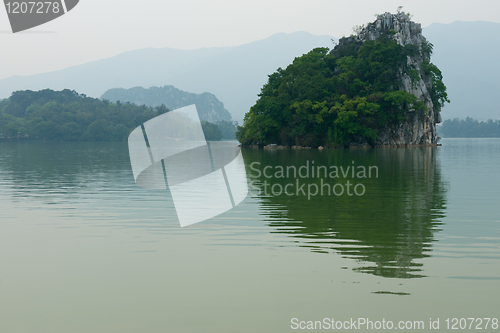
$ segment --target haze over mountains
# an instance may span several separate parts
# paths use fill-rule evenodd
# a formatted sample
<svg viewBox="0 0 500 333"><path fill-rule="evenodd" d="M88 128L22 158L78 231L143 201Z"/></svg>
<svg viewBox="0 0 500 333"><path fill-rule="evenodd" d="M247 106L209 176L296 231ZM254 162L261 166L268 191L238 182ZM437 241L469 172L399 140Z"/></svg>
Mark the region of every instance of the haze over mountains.
<svg viewBox="0 0 500 333"><path fill-rule="evenodd" d="M303 31L289 34L280 33L263 40L235 47L207 48L194 50L158 49L149 48L124 53L111 58L96 61L53 72L29 76L16 76L0 80L0 98L7 98L14 90L36 90L48 88L58 90L68 88L92 97L100 97L107 89L173 85L177 88L188 92L199 93L208 92L215 95L232 115L233 119L241 123L243 116L255 102L262 86L267 80L267 76L272 73L279 67L285 67L297 57L316 47L332 47L331 36L316 36ZM451 101L442 111L443 119L471 117L482 120L490 118L500 119L500 107L496 105L494 97L498 86L497 79L500 73L500 62L496 59L500 43L500 23L478 22L456 22L449 24L433 24L423 29L423 33L434 46L434 52L432 60L442 71Z"/></svg>
<svg viewBox="0 0 500 333"><path fill-rule="evenodd" d="M234 120L241 122L243 116L255 102L263 84L267 82L267 76L280 67L287 66L296 57L316 47L332 46L331 36L316 36L302 31L289 34L281 33L262 40L234 47L214 48L206 48L194 50L179 50L167 48L157 49L150 48L128 52L109 58L53 72L24 77L16 76L0 80L0 98L8 97L13 91L27 89L36 90L48 88L59 90L66 88L94 97L99 97L110 88L124 88L172 85L181 90L193 93L209 92L215 95L232 115Z"/></svg>
<svg viewBox="0 0 500 333"><path fill-rule="evenodd" d="M142 87L136 87L128 89L118 88L111 89L105 92L100 98L114 102L120 101L133 103L137 105L144 105L154 107L165 105L168 109L173 110L190 105L195 104L201 120L205 120L212 123L216 123L220 121L232 121L232 116L224 107L223 103L218 100L213 94L208 93L196 94L182 91L172 86L167 85L162 87L152 87L145 89Z"/></svg>
<svg viewBox="0 0 500 333"><path fill-rule="evenodd" d="M451 101L442 111L443 119L472 117L479 120L500 119L500 107L495 97L498 93L500 72L500 63L498 56L500 49L500 23L494 23L478 21L474 22L464 22L459 21L449 24L433 24L423 30L424 35L434 46L434 52L430 60L439 67L443 74L443 80L448 89L448 94Z"/></svg>

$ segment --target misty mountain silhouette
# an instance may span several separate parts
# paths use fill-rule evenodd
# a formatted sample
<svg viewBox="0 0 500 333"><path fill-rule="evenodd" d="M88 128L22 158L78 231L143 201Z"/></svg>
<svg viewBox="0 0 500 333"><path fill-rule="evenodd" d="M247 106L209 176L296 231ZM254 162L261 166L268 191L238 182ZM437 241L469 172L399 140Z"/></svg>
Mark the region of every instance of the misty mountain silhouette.
<svg viewBox="0 0 500 333"><path fill-rule="evenodd" d="M91 62L57 71L29 76L15 76L0 80L0 98L7 98L14 90L36 90L50 88L57 90L68 88L92 97L99 97L110 88L124 88L172 85L179 89L193 93L209 92L215 95L232 115L234 120L241 122L242 117L254 103L263 84L267 82L267 76L280 67L285 67L297 57L316 47L332 46L331 36L316 36L303 31L289 34L279 33L266 39L234 47L205 48L193 50L180 50L169 48L156 49L152 48L131 51L109 58Z"/></svg>
<svg viewBox="0 0 500 333"><path fill-rule="evenodd" d="M53 72L28 76L14 76L0 80L0 98L6 98L14 91L27 89L36 90L48 88L59 90L69 88L93 97L100 97L107 89L172 85L181 90L197 93L209 92L215 95L238 122L255 102L263 84L267 82L268 75L273 73L279 67L285 67L297 57L316 47L332 47L331 36L316 36L303 31L289 34L279 33L266 39L234 47L205 48L193 50L180 50L169 48L150 48L126 52L110 58L99 60ZM500 23L478 22L456 22L449 24L433 24L423 30L423 34L435 46L432 60L442 71L451 103L443 108L442 115L443 119L469 116L477 119L500 118L500 112L493 98L497 85L496 80L500 73L500 63L496 58L500 43Z"/></svg>

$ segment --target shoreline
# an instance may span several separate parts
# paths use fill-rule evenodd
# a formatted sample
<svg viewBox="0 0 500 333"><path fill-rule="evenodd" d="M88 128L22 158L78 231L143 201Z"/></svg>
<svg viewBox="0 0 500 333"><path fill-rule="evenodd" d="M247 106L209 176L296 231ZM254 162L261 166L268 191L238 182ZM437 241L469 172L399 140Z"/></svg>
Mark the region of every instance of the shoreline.
<svg viewBox="0 0 500 333"><path fill-rule="evenodd" d="M261 145L240 145L241 148L264 149L264 150L287 149L294 149L298 150L303 149L316 149L320 150L327 149L362 149L385 148L403 148L426 147L438 147L443 145L439 143L435 143L433 144L415 144L393 145L376 145L372 146L368 145L358 145L336 146L321 146L317 147L295 146L290 146L268 145L265 146Z"/></svg>

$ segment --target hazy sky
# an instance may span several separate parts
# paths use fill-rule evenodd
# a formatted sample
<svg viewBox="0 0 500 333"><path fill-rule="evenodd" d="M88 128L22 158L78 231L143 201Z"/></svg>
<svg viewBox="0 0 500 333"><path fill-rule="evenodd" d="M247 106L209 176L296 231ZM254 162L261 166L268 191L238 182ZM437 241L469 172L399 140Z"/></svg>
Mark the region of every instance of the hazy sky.
<svg viewBox="0 0 500 333"><path fill-rule="evenodd" d="M423 28L433 23L450 23L458 20L500 22L500 0L457 1L453 0L420 0L416 1L392 0L357 0L349 1L327 0L181 0L82 0L74 9L58 19L23 33L12 34L5 9L0 8L0 78L16 75L27 75L45 72L112 56L127 51L150 47L168 47L186 49L206 47L239 45L266 38L275 33L284 32L306 31L318 35L328 35L339 37L350 34L353 26L363 24L374 20L374 13L395 12L398 6L414 15L413 20L422 23Z"/></svg>

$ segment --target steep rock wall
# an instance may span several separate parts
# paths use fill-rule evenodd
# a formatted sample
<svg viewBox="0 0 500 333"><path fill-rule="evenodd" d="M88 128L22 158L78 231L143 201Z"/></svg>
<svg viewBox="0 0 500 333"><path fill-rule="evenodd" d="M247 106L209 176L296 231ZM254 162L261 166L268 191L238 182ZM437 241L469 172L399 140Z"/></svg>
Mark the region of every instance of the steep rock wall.
<svg viewBox="0 0 500 333"><path fill-rule="evenodd" d="M377 40L383 33L387 34L389 31L390 38L402 45L412 44L418 46L418 52L413 56L407 56L407 67L415 69L419 75L419 80L412 79L401 67L397 74L397 81L401 84L395 89L404 90L414 95L426 104L427 111L408 110L407 119L395 129L388 128L379 132L379 138L374 145L388 146L411 145L432 145L437 143L438 139L436 128L436 124L441 122L440 108L433 103L430 92L432 88L432 78L424 73L422 63L429 60L429 53L424 49L427 44L427 40L422 34L421 24L413 22L407 14L401 12L396 14L386 13L377 16L376 20L360 30L357 36L344 38L339 41L339 47L345 44L355 42L362 43L368 40ZM358 142L351 145L366 145L366 142Z"/></svg>

